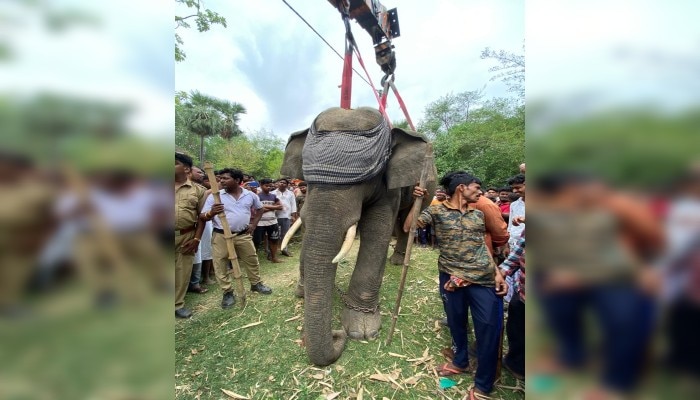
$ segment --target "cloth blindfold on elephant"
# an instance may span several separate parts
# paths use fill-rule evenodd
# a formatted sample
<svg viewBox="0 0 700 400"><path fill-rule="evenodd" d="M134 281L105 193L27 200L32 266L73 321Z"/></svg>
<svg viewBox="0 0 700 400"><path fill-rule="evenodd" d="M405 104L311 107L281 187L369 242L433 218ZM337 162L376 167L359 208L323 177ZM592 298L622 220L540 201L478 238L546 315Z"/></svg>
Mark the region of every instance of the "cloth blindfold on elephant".
<svg viewBox="0 0 700 400"><path fill-rule="evenodd" d="M373 339L377 337L381 323L378 307L379 296L392 230L397 234L397 243L392 262L399 265L403 259L402 251L406 246L406 234L400 229L393 229L401 224L413 202L412 189L419 180L429 146L424 135L398 128L391 129L377 109L363 107L352 110L332 108L320 113L310 128L292 134L286 148L281 174L303 179L309 183L304 207L300 218L305 227L300 259L300 275L297 295L305 298L304 339L309 357L314 364L325 365L333 363L342 353L347 335L356 339ZM353 238L344 239L348 230L352 232L355 225L362 238L356 264L351 278L347 294L342 296L344 307L341 317L344 330L332 331L332 297L338 258ZM430 191L434 190L436 176L435 167L431 164L427 187Z"/></svg>

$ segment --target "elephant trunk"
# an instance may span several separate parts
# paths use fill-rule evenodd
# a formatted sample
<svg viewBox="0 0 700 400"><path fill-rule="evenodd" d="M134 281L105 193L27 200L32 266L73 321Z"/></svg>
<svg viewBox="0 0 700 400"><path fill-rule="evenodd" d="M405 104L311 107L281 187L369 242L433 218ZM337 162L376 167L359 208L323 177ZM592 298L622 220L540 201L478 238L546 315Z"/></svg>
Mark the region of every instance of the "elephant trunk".
<svg viewBox="0 0 700 400"><path fill-rule="evenodd" d="M345 331L332 331L333 294L337 267L332 261L340 249L347 229L359 220L361 209L361 202L351 190L326 190L315 187L309 190L305 204L306 214L304 222L306 229L303 241L304 295L304 334L307 353L312 363L321 366L332 364L340 357L345 345Z"/></svg>

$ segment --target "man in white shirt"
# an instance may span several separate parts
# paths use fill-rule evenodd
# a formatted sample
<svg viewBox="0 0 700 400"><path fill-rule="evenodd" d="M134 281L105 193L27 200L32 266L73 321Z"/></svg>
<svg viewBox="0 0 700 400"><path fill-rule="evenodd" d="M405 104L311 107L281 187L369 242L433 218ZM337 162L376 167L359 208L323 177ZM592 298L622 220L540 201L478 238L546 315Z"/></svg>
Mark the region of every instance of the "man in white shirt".
<svg viewBox="0 0 700 400"><path fill-rule="evenodd" d="M223 292L222 308L231 308L235 302L230 273L228 266L228 253L220 218L218 214L224 212L234 238L235 250L238 258L232 262L238 262L246 271L251 284L251 290L264 294L271 294L273 290L262 283L259 271L259 263L253 242L252 235L262 215L263 207L257 195L239 186L243 178L242 171L226 168L221 170L220 183L222 190L220 191L222 204L214 204L213 194L208 196L204 204L200 218L204 221L213 221L212 248L213 262L217 280ZM251 207L257 211L251 221Z"/></svg>
<svg viewBox="0 0 700 400"><path fill-rule="evenodd" d="M273 192L283 205L283 209L276 211L277 221L280 228L280 238L283 239L292 224L298 216L296 204L296 197L292 191L288 189L289 182L287 178L282 178L277 181L277 189L273 191ZM291 255L286 247L280 251L284 256L291 257Z"/></svg>

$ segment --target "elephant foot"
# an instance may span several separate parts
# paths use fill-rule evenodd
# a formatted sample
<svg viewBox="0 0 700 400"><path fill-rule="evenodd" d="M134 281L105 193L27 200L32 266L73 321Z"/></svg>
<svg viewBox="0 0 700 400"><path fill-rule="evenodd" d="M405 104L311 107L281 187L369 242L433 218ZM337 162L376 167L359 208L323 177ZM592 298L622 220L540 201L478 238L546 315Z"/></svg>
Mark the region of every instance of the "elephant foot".
<svg viewBox="0 0 700 400"><path fill-rule="evenodd" d="M358 340L375 340L378 336L381 325L381 316L378 310L373 313L365 313L345 308L342 312L341 317L341 321L350 338Z"/></svg>
<svg viewBox="0 0 700 400"><path fill-rule="evenodd" d="M394 251L394 252L390 258L390 261L392 265L403 265L404 261L405 254L404 254Z"/></svg>
<svg viewBox="0 0 700 400"><path fill-rule="evenodd" d="M300 298L304 298L304 286L300 283L298 283L295 290L294 295L295 297Z"/></svg>

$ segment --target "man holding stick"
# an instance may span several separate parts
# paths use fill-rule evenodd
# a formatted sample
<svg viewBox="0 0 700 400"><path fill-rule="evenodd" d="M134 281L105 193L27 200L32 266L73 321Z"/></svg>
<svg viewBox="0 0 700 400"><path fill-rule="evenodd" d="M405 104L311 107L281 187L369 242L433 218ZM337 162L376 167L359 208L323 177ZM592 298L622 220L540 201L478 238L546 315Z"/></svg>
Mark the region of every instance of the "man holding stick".
<svg viewBox="0 0 700 400"><path fill-rule="evenodd" d="M219 214L224 211L232 234L238 262L245 268L251 285L251 290L264 294L271 294L272 290L261 282L259 270L259 263L253 242L252 235L262 215L262 205L257 195L241 187L243 176L242 171L225 168L220 171L221 200L223 204L214 204L214 196L210 195L206 200L200 218L205 221L213 221L212 248L212 253L216 278L223 292L222 308L229 308L233 306L235 301L230 273L228 267L229 255ZM251 207L257 211L251 220Z"/></svg>
<svg viewBox="0 0 700 400"><path fill-rule="evenodd" d="M483 213L474 207L480 195L480 180L466 173L448 173L440 182L450 198L440 204L428 206L415 223L421 227L429 223L433 224L439 243L440 255L438 261L440 290L452 338L454 359L438 368L438 375L447 376L469 372L467 333L467 309L471 310L476 339L479 343L477 354L478 364L474 379L474 385L469 394L470 399L486 396L492 391L496 376L498 355L503 318L503 301L501 296L507 292L507 286L501 274L496 272L496 266L485 242L485 225ZM424 197L426 190L416 186L413 196Z"/></svg>

